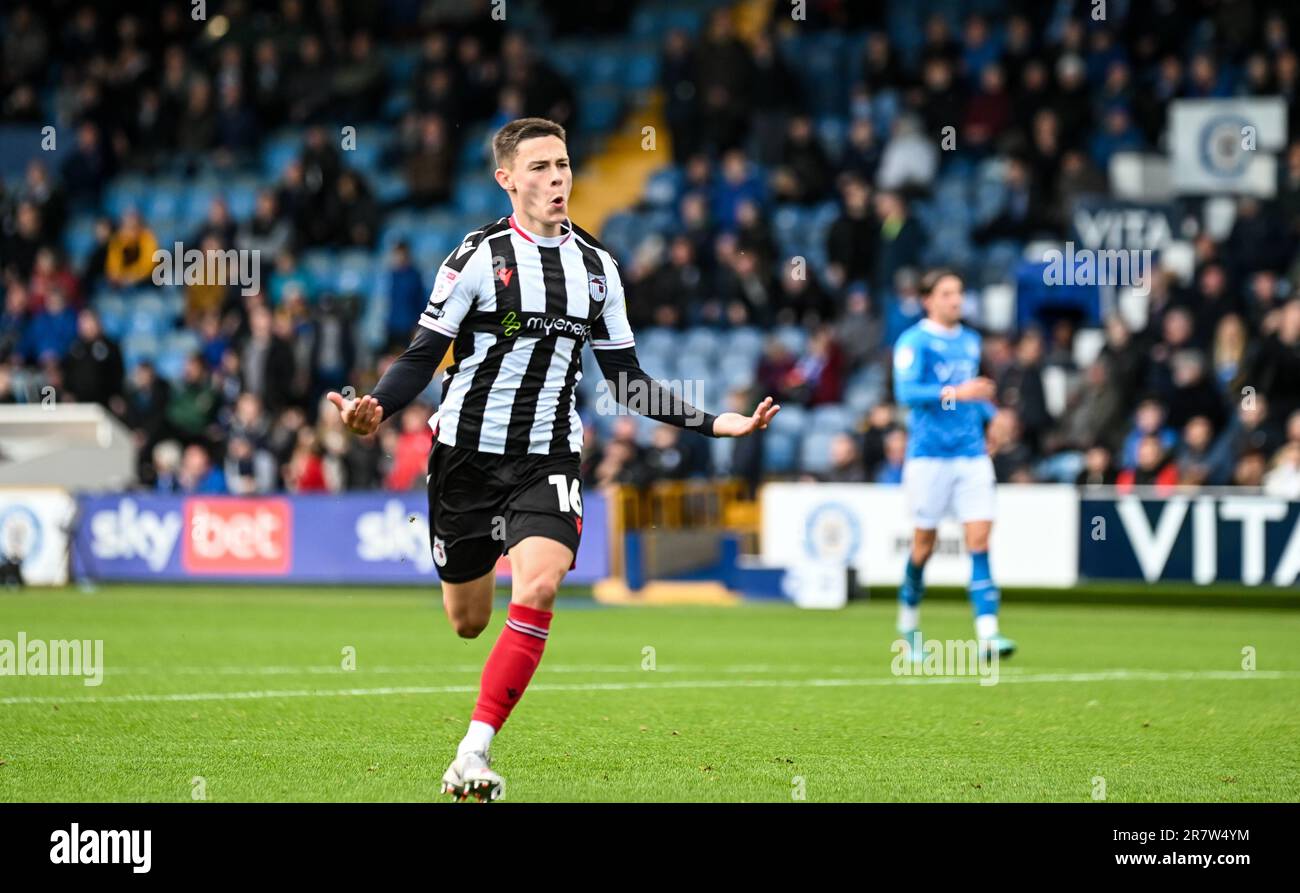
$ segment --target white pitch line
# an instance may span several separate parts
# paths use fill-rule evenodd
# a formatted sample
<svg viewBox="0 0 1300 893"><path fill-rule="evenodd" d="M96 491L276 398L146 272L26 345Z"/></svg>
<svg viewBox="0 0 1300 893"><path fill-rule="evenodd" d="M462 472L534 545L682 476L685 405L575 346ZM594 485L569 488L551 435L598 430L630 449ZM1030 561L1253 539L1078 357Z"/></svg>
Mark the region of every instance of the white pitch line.
<svg viewBox="0 0 1300 893"><path fill-rule="evenodd" d="M345 675L388 674L392 675L464 672L479 674L483 668L483 663L471 664L391 666L359 666L353 670L345 670L338 666L320 665L285 666L172 666L106 667L106 675L297 675ZM722 673L822 671L820 672L859 671L864 667L840 667L789 665L749 665L721 666L677 664L657 667L656 672L671 673L692 671ZM544 666L547 673L635 673L646 672L639 663L612 665L584 664Z"/></svg>
<svg viewBox="0 0 1300 893"><path fill-rule="evenodd" d="M142 703L226 701L313 697L349 697L475 693L479 689L476 685L378 687L374 688L263 690L252 691L109 695L105 696L19 696L0 698L0 705L101 703ZM902 685L978 684L981 676L908 676L849 679L677 680L660 682L558 683L539 683L528 688L533 692L621 691L663 689L800 688L809 687L872 687ZM1031 674L999 678L998 683L1072 683L1122 681L1231 681L1300 679L1300 671L1175 671L1112 670L1099 672Z"/></svg>
<svg viewBox="0 0 1300 893"><path fill-rule="evenodd" d="M357 676L370 674L389 675L406 675L444 673L481 673L484 666L479 664L385 666L360 666L353 670L345 670L338 666L323 665L173 666L162 665L150 666L105 667L105 675L193 675L198 676L239 675L302 675ZM867 667L863 665L746 664L726 666L674 664L656 666L655 673L687 673L691 672L735 674L781 672L808 672L841 673L859 672ZM595 664L548 665L543 666L547 673L585 674L649 672L638 664L601 665ZM1022 667L1002 667L999 674L1019 675L1028 672ZM1070 672L1060 668L1058 672Z"/></svg>

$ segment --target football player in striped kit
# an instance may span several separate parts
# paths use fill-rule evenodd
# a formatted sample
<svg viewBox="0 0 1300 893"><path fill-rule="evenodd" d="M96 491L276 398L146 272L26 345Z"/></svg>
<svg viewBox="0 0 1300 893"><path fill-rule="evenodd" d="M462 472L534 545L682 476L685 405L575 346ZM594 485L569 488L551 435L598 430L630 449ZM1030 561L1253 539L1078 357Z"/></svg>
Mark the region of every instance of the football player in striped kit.
<svg viewBox="0 0 1300 893"><path fill-rule="evenodd" d="M372 394L355 399L329 394L350 431L369 435L423 392L450 346L453 362L444 375L440 408L430 421L435 439L428 466L429 534L448 619L461 637L476 638L489 623L495 586L494 567L503 551L510 558L512 594L506 623L485 665L469 729L443 779L442 790L459 798L499 799L505 781L491 768L490 745L534 675L549 634L556 590L575 560L582 532L582 488L578 469L583 430L574 399L584 344L590 342L603 374L621 404L634 384L656 420L716 437L738 437L766 427L780 407L766 397L751 415L704 413L648 377L637 360L618 268L609 251L567 217L572 177L563 128L543 118L522 118L505 125L493 138L497 182L510 197L514 213L468 234L442 265L410 346L387 370Z"/></svg>

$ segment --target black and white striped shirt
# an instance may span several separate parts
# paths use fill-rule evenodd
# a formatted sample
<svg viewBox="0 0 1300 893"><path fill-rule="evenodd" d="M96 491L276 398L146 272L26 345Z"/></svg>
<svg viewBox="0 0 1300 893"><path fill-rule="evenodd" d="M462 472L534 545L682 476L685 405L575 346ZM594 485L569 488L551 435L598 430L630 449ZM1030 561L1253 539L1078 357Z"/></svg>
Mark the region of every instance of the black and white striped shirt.
<svg viewBox="0 0 1300 893"><path fill-rule="evenodd" d="M442 406L430 422L440 442L498 454L541 453L554 454L581 450L582 430L574 399L586 339L598 350L633 346L621 281L612 257L597 241L568 223L560 236L544 237L526 232L510 216L470 234L442 265L420 324L454 339L453 365L446 370Z"/></svg>
<svg viewBox="0 0 1300 893"><path fill-rule="evenodd" d="M567 220L559 236L545 237L524 231L511 215L470 233L440 266L428 304L418 320L421 328L408 351L389 369L374 392L389 418L424 388L450 340L454 361L444 374L441 406L429 422L439 442L493 454L563 454L581 451L583 436L575 399L584 343L590 342L608 380L615 369L649 382L635 358L633 334L628 323L624 290L614 258L597 240ZM670 411L652 416L682 427L695 427L711 435L713 417L678 400Z"/></svg>

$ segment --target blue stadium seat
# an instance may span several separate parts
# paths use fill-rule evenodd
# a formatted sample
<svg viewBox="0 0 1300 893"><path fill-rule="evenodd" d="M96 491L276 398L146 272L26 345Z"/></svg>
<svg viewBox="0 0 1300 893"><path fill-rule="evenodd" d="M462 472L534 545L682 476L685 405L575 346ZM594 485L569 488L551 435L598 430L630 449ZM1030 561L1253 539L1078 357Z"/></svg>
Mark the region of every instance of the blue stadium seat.
<svg viewBox="0 0 1300 893"><path fill-rule="evenodd" d="M604 87L617 87L621 81L621 75L627 61L618 50L599 49L594 51L589 46L584 54L587 60L586 67L586 76L583 80L587 84Z"/></svg>
<svg viewBox="0 0 1300 893"><path fill-rule="evenodd" d="M162 316L173 325L177 323L184 314L185 298L183 286L168 286L158 290L157 296L162 308Z"/></svg>
<svg viewBox="0 0 1300 893"><path fill-rule="evenodd" d="M299 259L299 266L304 271L316 282L327 288L335 279L335 269L337 262L334 252L327 248L316 248L304 252Z"/></svg>
<svg viewBox="0 0 1300 893"><path fill-rule="evenodd" d="M831 442L835 435L828 432L813 431L802 439L799 464L802 471L814 474L822 473L829 469L831 464L830 449Z"/></svg>
<svg viewBox="0 0 1300 893"><path fill-rule="evenodd" d="M717 373L727 391L739 388L748 388L754 383L756 376L756 362L748 356L725 355L719 364Z"/></svg>
<svg viewBox="0 0 1300 893"><path fill-rule="evenodd" d="M721 339L718 333L711 329L703 327L697 327L689 330L685 333L680 342L683 359L687 357L695 358L707 364L711 364L719 357L720 343Z"/></svg>
<svg viewBox="0 0 1300 893"><path fill-rule="evenodd" d="M780 341L796 356L802 354L808 339L808 334L805 329L791 325L777 327L772 334Z"/></svg>
<svg viewBox="0 0 1300 893"><path fill-rule="evenodd" d="M771 474L788 474L793 472L796 468L799 457L798 453L800 438L797 432L768 430L763 442L763 458L762 463L764 471ZM777 417L784 415L784 409Z"/></svg>
<svg viewBox="0 0 1300 893"><path fill-rule="evenodd" d="M92 302L94 308L99 315L104 332L112 339L119 340L126 334L129 323L129 316L123 298L116 293L105 291L96 295Z"/></svg>
<svg viewBox="0 0 1300 893"><path fill-rule="evenodd" d="M95 236L94 232L95 218L90 215L79 215L66 227L64 232L63 247L72 263L79 267L86 262L95 247Z"/></svg>
<svg viewBox="0 0 1300 893"><path fill-rule="evenodd" d="M732 467L732 461L736 442L734 438L710 438L708 442L710 449L710 457L715 474L720 477L729 477L735 473Z"/></svg>
<svg viewBox="0 0 1300 893"><path fill-rule="evenodd" d="M654 53L644 52L635 54L625 60L622 75L623 86L627 89L634 90L648 89L656 84L659 74L659 59Z"/></svg>
<svg viewBox="0 0 1300 893"><path fill-rule="evenodd" d="M753 362L757 363L763 351L764 335L757 327L746 326L729 330L724 336L725 340L723 350L726 355L733 356L743 355L749 357Z"/></svg>
<svg viewBox="0 0 1300 893"><path fill-rule="evenodd" d="M252 217L256 209L256 200L260 182L254 178L240 178L229 185L225 190L224 195L232 218L242 222Z"/></svg>
<svg viewBox="0 0 1300 893"><path fill-rule="evenodd" d="M669 166L656 171L648 178L643 195L644 202L653 207L673 207L682 182L682 175L677 168Z"/></svg>
<svg viewBox="0 0 1300 893"><path fill-rule="evenodd" d="M124 363L128 370L132 369L139 364L141 360L153 360L159 351L159 338L151 333L141 332L126 334L122 342L122 348Z"/></svg>
<svg viewBox="0 0 1300 893"><path fill-rule="evenodd" d="M169 250L173 250L173 242L191 237L194 228L181 218L168 217L149 218L148 224L160 246Z"/></svg>
<svg viewBox="0 0 1300 893"><path fill-rule="evenodd" d="M371 253L363 249L355 249L343 252L334 270L335 278L331 285L338 294L354 294L369 298L378 290L382 267L382 261L378 261Z"/></svg>
<svg viewBox="0 0 1300 893"><path fill-rule="evenodd" d="M682 336L670 329L661 327L652 327L636 333L636 337L638 353L649 353L672 354L677 348L678 341Z"/></svg>
<svg viewBox="0 0 1300 893"><path fill-rule="evenodd" d="M149 221L164 218L181 217L185 206L186 189L185 184L178 179L170 178L157 178L152 183L143 201L142 212Z"/></svg>
<svg viewBox="0 0 1300 893"><path fill-rule="evenodd" d="M689 382L694 396L686 399L694 404L699 403L706 403L705 396L708 392L710 383L714 385L715 391L717 379L716 368L709 362L688 353L683 353L677 358L675 379L679 382ZM684 383L677 387L687 387Z"/></svg>
<svg viewBox="0 0 1300 893"><path fill-rule="evenodd" d="M581 99L581 113L580 124L583 130L598 133L604 133L611 130L617 125L622 113L622 99L620 91L615 87L597 87L583 92Z"/></svg>
<svg viewBox="0 0 1300 893"><path fill-rule="evenodd" d="M182 202L181 218L184 222L193 227L198 227L207 218L212 201L222 195L220 184L208 182L190 186L184 195Z"/></svg>
<svg viewBox="0 0 1300 893"><path fill-rule="evenodd" d="M799 435L807 430L807 410L796 404L783 405L781 411L774 417L769 427L773 431L777 431Z"/></svg>
<svg viewBox="0 0 1300 893"><path fill-rule="evenodd" d="M261 163L264 173L273 180L278 180L292 161L300 156L302 149L302 138L298 132L280 134L271 138L264 143L261 153Z"/></svg>
<svg viewBox="0 0 1300 893"><path fill-rule="evenodd" d="M815 407L811 410L808 429L810 432L832 434L844 432L852 430L854 421L849 410L839 404L830 404Z"/></svg>
<svg viewBox="0 0 1300 893"><path fill-rule="evenodd" d="M399 173L390 172L386 173L381 172L372 177L370 184L375 196L381 203L389 204L405 200L409 194L409 188L404 177Z"/></svg>
<svg viewBox="0 0 1300 893"><path fill-rule="evenodd" d="M139 176L125 176L114 179L105 191L101 209L117 221L129 208L142 208L150 190L148 181Z"/></svg>
<svg viewBox="0 0 1300 893"><path fill-rule="evenodd" d="M504 193L495 182L485 181L480 175L470 178L462 178L456 187L455 203L457 210L476 219L483 220L502 214L509 213L508 202Z"/></svg>

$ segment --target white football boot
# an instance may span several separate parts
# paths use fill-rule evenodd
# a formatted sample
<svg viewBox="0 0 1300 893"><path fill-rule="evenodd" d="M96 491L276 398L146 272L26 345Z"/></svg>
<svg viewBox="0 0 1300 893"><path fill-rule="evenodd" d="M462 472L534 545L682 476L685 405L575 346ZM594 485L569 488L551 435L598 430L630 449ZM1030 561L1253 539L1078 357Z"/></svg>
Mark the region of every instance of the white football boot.
<svg viewBox="0 0 1300 893"><path fill-rule="evenodd" d="M458 755L445 772L442 780L441 791L463 801L472 796L483 802L498 800L504 796L505 780L490 768L491 760L487 753L470 751Z"/></svg>

